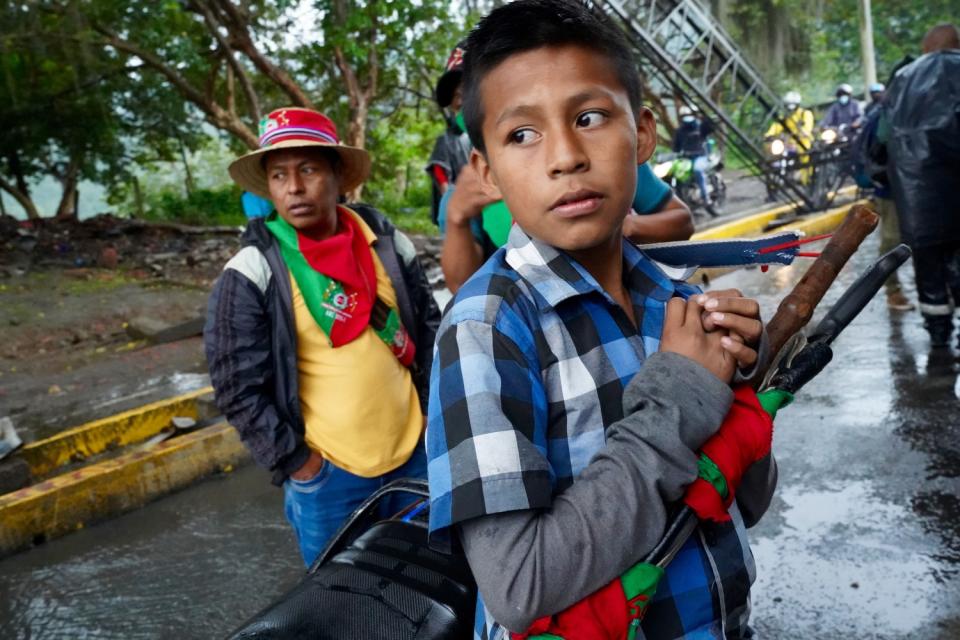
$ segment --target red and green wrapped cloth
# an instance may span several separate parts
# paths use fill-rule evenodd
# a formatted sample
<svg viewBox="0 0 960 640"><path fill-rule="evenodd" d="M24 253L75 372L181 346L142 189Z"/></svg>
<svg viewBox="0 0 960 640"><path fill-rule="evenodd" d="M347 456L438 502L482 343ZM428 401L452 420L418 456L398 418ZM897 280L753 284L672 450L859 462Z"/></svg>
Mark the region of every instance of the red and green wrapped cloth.
<svg viewBox="0 0 960 640"><path fill-rule="evenodd" d="M683 500L697 515L699 519L720 522L730 521L728 509L734 498L742 476L752 464L760 460L770 453L773 429L773 416L780 405L774 406L773 397L767 399L772 413L766 409L753 389L747 385L739 385L734 390L734 401L720 428L702 447L698 468L699 477L688 487Z"/></svg>
<svg viewBox="0 0 960 640"><path fill-rule="evenodd" d="M647 608L663 575L663 569L651 564L639 563L629 569L622 575L594 593L557 614L539 619L523 634L511 633L511 640L590 640L617 639L632 640L636 635Z"/></svg>
<svg viewBox="0 0 960 640"><path fill-rule="evenodd" d="M750 465L769 454L772 442L773 420L778 409L790 403L794 396L778 389L771 389L758 395L747 384L734 388L734 402L719 430L703 446L698 464L698 478L687 490L683 501L703 520L725 521L731 519L727 510L733 500L743 474ZM645 614L664 572L659 566L639 562L604 587L559 613L538 619L523 633L511 633L511 640L632 640L636 637Z"/></svg>

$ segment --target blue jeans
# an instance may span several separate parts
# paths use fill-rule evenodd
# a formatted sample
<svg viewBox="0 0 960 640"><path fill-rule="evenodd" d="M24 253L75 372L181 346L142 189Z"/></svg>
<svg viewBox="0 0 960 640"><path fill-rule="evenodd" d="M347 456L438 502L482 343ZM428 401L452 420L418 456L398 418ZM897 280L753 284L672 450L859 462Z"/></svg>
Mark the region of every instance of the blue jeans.
<svg viewBox="0 0 960 640"><path fill-rule="evenodd" d="M698 156L693 159L693 172L701 194L702 200L706 204L710 199L705 170L708 165L708 161L707 156Z"/></svg>
<svg viewBox="0 0 960 640"><path fill-rule="evenodd" d="M283 486L285 514L295 532L304 562L308 568L325 547L330 539L349 516L363 501L383 486L394 480L402 478L426 478L427 466L424 444L420 443L406 463L395 470L374 478L364 478L337 467L327 459L315 477L305 481L288 478ZM412 496L399 494L384 501L381 511L381 517L387 517L397 512L413 500Z"/></svg>

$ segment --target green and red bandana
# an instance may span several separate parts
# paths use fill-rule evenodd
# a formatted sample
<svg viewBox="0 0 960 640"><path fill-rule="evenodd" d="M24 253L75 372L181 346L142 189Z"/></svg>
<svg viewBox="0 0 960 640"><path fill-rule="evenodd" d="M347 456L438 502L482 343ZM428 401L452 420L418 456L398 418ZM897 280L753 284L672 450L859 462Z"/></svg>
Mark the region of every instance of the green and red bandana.
<svg viewBox="0 0 960 640"><path fill-rule="evenodd" d="M397 311L377 297L377 279L372 253L363 231L350 213L338 206L338 232L322 241L314 240L299 232L278 215L267 219L266 226L278 241L284 262L290 270L311 315L336 348L349 343L361 335L368 325L391 350L405 367L413 363L415 346L400 321Z"/></svg>

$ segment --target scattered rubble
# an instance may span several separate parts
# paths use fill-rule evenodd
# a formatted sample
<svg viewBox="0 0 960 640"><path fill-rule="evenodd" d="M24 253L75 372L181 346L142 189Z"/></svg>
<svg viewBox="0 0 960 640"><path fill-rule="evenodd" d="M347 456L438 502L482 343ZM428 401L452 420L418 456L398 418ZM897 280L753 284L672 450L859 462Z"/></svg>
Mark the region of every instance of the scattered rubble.
<svg viewBox="0 0 960 640"><path fill-rule="evenodd" d="M104 215L82 221L56 221L52 220L20 221L8 216L0 216L0 278L21 276L30 271L60 269L75 278L93 278L92 269L123 270L126 276L138 279L158 278L206 288L217 275L225 261L239 249L241 227L190 228L183 225L159 224Z"/></svg>
<svg viewBox="0 0 960 640"><path fill-rule="evenodd" d="M130 319L127 324L126 330L128 335L135 340L146 340L153 344L163 344L201 335L205 319L201 314L196 317L185 322L171 323L163 319L149 316L140 316Z"/></svg>
<svg viewBox="0 0 960 640"><path fill-rule="evenodd" d="M159 279L178 284L208 288L220 272L223 265L240 247L241 227L196 227L167 223L154 223L102 215L82 221L56 221L48 219L21 221L8 216L0 216L0 279L22 276L30 271L58 269L69 277L80 279L95 279L97 269L122 270L127 277L135 279ZM441 242L439 237L411 235L432 285L438 288L443 287L439 261Z"/></svg>

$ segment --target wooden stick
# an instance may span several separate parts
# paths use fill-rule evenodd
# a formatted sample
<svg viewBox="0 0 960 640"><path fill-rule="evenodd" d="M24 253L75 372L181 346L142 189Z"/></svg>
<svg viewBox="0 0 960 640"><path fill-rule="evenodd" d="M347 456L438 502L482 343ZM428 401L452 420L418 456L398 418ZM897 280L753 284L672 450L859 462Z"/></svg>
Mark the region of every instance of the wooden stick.
<svg viewBox="0 0 960 640"><path fill-rule="evenodd" d="M777 354L790 337L802 329L810 320L816 307L843 267L864 240L877 226L880 217L865 205L854 205L819 256L809 268L790 294L782 300L775 314L766 326L772 355Z"/></svg>

